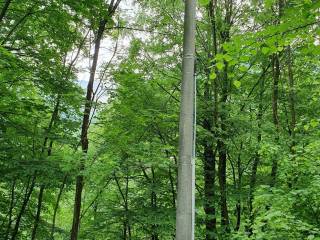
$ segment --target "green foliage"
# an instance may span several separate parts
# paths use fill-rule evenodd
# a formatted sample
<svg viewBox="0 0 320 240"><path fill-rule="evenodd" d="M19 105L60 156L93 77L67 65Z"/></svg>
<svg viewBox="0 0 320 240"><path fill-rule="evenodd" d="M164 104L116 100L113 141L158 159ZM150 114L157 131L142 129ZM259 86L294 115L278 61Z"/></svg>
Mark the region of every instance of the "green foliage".
<svg viewBox="0 0 320 240"><path fill-rule="evenodd" d="M183 1L162 0L136 1L131 14L126 2L121 3L121 11L111 19L107 16L110 2L100 0L12 1L0 24L0 175L0 239L11 239L20 212L22 216L16 239L30 239L35 222L40 188L45 187L36 239L51 239L53 216L56 215L53 239L68 239L72 223L76 176L83 175L85 180L82 202L80 239L141 239L168 240L174 238L179 130L179 110L180 106L183 14ZM196 54L197 105L196 180L196 239L205 239L207 235L216 236L215 240L222 239L256 239L271 240L320 239L320 167L319 82L319 1L284 1L283 11L279 11L280 0L250 1L233 2L231 16L227 14L229 10L228 1L198 0ZM96 80L102 80L99 86L108 93L102 103L94 103L89 134L89 152L84 154L79 147L81 113L84 107L84 92L76 79L83 70L76 63L84 64L91 53L92 43L101 19L107 20L108 40L117 45L117 51L110 64L99 63ZM225 231L221 218L223 194L226 194L230 231ZM220 182L224 172L221 166L223 150L226 150L226 188L222 190ZM272 166L277 162L277 172L274 185L271 176ZM279 70L279 84L275 87L275 71ZM208 219L216 228L208 230ZM278 55L280 64L278 69L274 60ZM105 45L101 47L102 56L106 53ZM275 94L277 98L277 112L275 112ZM85 169L78 168L84 160ZM280 124L275 124L275 114ZM26 201L26 209L21 212Z"/></svg>

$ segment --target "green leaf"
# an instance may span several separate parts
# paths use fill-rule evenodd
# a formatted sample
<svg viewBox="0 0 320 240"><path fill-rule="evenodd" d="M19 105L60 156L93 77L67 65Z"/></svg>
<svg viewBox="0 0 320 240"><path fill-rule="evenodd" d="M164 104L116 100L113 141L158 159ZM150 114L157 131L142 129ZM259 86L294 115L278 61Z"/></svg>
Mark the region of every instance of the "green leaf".
<svg viewBox="0 0 320 240"><path fill-rule="evenodd" d="M247 62L250 60L250 57L245 55L243 55L240 57L240 61Z"/></svg>
<svg viewBox="0 0 320 240"><path fill-rule="evenodd" d="M239 67L239 69L241 72L245 72L249 69L247 67L242 65L242 66Z"/></svg>
<svg viewBox="0 0 320 240"><path fill-rule="evenodd" d="M236 88L239 89L241 86L241 82L237 80L236 79L233 83Z"/></svg>
<svg viewBox="0 0 320 240"><path fill-rule="evenodd" d="M199 0L200 7L201 6L207 6L209 4L210 0Z"/></svg>
<svg viewBox="0 0 320 240"><path fill-rule="evenodd" d="M217 62L216 66L218 70L222 70L224 67L224 63L220 62Z"/></svg>
<svg viewBox="0 0 320 240"><path fill-rule="evenodd" d="M222 61L224 59L224 55L222 54L217 54L215 57L216 61Z"/></svg>
<svg viewBox="0 0 320 240"><path fill-rule="evenodd" d="M266 47L263 47L261 50L263 54L267 55L270 51L270 48Z"/></svg>
<svg viewBox="0 0 320 240"><path fill-rule="evenodd" d="M217 76L215 72L211 72L210 77L211 81L212 80L216 79Z"/></svg>
<svg viewBox="0 0 320 240"><path fill-rule="evenodd" d="M225 54L227 55L224 55L224 59L228 62L232 61L233 58L229 55Z"/></svg>
<svg viewBox="0 0 320 240"><path fill-rule="evenodd" d="M232 66L235 66L238 62L233 59L234 60L232 60L227 64L231 67Z"/></svg>
<svg viewBox="0 0 320 240"><path fill-rule="evenodd" d="M311 127L314 128L318 126L319 124L318 120L314 119L313 118L310 122Z"/></svg>
<svg viewBox="0 0 320 240"><path fill-rule="evenodd" d="M276 49L280 52L283 51L283 46L280 46Z"/></svg>

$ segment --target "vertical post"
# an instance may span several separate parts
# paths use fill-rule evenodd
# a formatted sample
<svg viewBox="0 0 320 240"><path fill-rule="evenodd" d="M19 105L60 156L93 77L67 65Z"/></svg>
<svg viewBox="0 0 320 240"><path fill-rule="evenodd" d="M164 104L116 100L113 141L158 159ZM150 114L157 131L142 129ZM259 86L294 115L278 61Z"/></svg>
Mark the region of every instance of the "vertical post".
<svg viewBox="0 0 320 240"><path fill-rule="evenodd" d="M195 175L194 152L194 146L195 138L194 134L195 108L195 83L194 78L195 40L195 28L196 0L185 0L184 32L183 55L183 65L181 99L180 121L179 130L179 151L178 174L177 212L176 215L176 240L194 240L195 199L195 195L194 191L195 187Z"/></svg>

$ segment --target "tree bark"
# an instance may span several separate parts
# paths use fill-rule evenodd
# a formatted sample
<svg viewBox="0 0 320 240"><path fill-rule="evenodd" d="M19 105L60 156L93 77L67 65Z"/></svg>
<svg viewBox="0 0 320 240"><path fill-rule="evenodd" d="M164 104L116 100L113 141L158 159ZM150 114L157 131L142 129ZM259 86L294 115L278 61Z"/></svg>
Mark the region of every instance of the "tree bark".
<svg viewBox="0 0 320 240"><path fill-rule="evenodd" d="M249 186L248 203L249 218L249 222L247 226L247 231L249 236L252 236L253 232L253 229L252 229L254 222L253 204L254 194L255 189L257 180L257 172L261 157L258 150L255 153L254 159L253 161L251 173ZM264 83L264 78L263 76L260 80L259 95L259 103L257 116L258 128L258 132L257 141L259 147L262 139L261 128L261 127L263 111L263 105Z"/></svg>
<svg viewBox="0 0 320 240"><path fill-rule="evenodd" d="M204 168L204 210L206 215L205 219L206 233L206 240L215 240L217 232L216 225L216 220L215 197L215 180L216 170L215 155L212 144L206 143L204 147L204 164L203 162Z"/></svg>
<svg viewBox="0 0 320 240"><path fill-rule="evenodd" d="M172 207L175 208L176 206L176 197L175 184L176 186L174 179L172 171L172 167L170 165L169 167L169 174L170 186L172 198Z"/></svg>
<svg viewBox="0 0 320 240"><path fill-rule="evenodd" d="M116 174L117 173L114 173L114 177L120 194L122 198L124 205L123 203L125 213L124 216L123 227L123 239L127 240L125 239L131 240L131 230L129 216L128 194L129 190L129 179L128 166L126 166L126 178L125 191L122 190L120 183Z"/></svg>
<svg viewBox="0 0 320 240"><path fill-rule="evenodd" d="M151 206L154 212L155 211L156 213L157 207L157 195L155 191L153 190L155 187L156 182L155 177L154 167L151 167L152 177L152 184L151 201ZM159 240L158 232L158 228L157 224L152 224L152 230L151 239L154 240Z"/></svg>
<svg viewBox="0 0 320 240"><path fill-rule="evenodd" d="M45 189L45 184L41 184L38 197L37 210L33 228L32 231L31 240L35 240L36 238L37 229L39 225L41 213L41 210L43 202L43 197ZM59 113L60 101L61 96L59 95L58 94L56 102L48 128L46 132L46 134L42 149L41 156L42 156L46 148L47 142L49 139L49 135L54 125L58 118ZM50 141L49 146L47 150L47 156L51 156L52 151L53 141Z"/></svg>
<svg viewBox="0 0 320 240"><path fill-rule="evenodd" d="M43 200L43 196L45 188L45 186L43 183L40 187L39 195L38 196L38 200L37 211L35 219L34 226L32 231L31 240L32 240L36 239L36 235L38 226L39 224L41 211Z"/></svg>
<svg viewBox="0 0 320 240"><path fill-rule="evenodd" d="M219 154L218 171L218 176L220 191L220 197L221 219L221 228L224 233L230 233L230 224L227 201L227 148L226 141L228 137L227 132L228 128L227 121L228 113L226 107L227 102L228 98L230 85L230 81L228 77L228 63L224 60L224 68L222 72L217 75L217 80L219 80L221 91L219 102L220 111L216 113L219 117L219 124L217 124L220 132L216 136L218 137L217 144L217 150ZM232 23L231 19L233 10L233 0L225 0L223 6L225 10L225 15L223 21L225 27L219 31L219 35L221 39L220 45L222 45L230 40L230 30ZM224 50L222 50L222 54L225 54Z"/></svg>
<svg viewBox="0 0 320 240"><path fill-rule="evenodd" d="M289 134L291 138L290 149L290 151L292 155L292 159L293 165L296 160L295 153L296 153L295 149L296 143L295 133L296 123L296 109L295 104L296 101L295 84L292 67L293 63L292 55L291 46L289 45L286 50L287 54L287 66L288 70L289 90L289 103L291 119L290 118ZM293 188L292 187L296 181L297 180L293 169L291 173L292 177L289 178L288 183L289 188Z"/></svg>
<svg viewBox="0 0 320 240"><path fill-rule="evenodd" d="M225 61L225 68L222 77L221 75L222 87L222 95L220 103L223 110L219 113L220 119L220 128L221 132L219 138L217 142L217 147L219 155L218 171L218 175L220 190L220 197L221 219L221 226L224 232L230 232L229 222L229 217L227 201L227 146L225 142L227 138L226 132L227 130L227 114L225 110L225 106L227 102L229 85L228 81L227 70L228 67Z"/></svg>
<svg viewBox="0 0 320 240"><path fill-rule="evenodd" d="M203 161L204 183L204 207L205 215L206 240L215 240L217 235L216 220L215 195L216 161L216 152L213 151L214 146L213 142L213 138L207 137L203 143ZM202 126L209 133L215 134L216 129L217 125L218 113L218 91L217 79L214 79L214 89L212 90L211 84L208 84L213 80L210 77L211 71L216 71L216 68L206 69L207 78L207 82L205 86L204 93L204 98L206 106L205 112L206 111ZM210 20L210 27L208 31L208 38L209 44L211 48L208 54L208 58L211 59L217 54L217 49L216 18L215 14L216 8L216 4L215 0L211 0L208 6L208 16Z"/></svg>
<svg viewBox="0 0 320 240"><path fill-rule="evenodd" d="M295 139L296 116L295 104L296 98L295 87L295 83L294 79L292 66L293 64L292 53L291 46L288 46L287 49L287 62L288 68L289 88L289 101L291 117L290 128L290 135L292 139L292 142L290 148L291 148L291 152L294 153Z"/></svg>
<svg viewBox="0 0 320 240"><path fill-rule="evenodd" d="M227 151L225 143L223 141L219 140L217 145L219 153L219 154L218 175L220 188L220 198L221 218L221 225L222 229L226 232L230 232L229 223L229 218L227 200L227 196L226 175Z"/></svg>
<svg viewBox="0 0 320 240"><path fill-rule="evenodd" d="M277 144L279 141L280 128L280 124L278 112L279 84L281 74L280 63L280 53L274 53L272 57L273 79L273 91L272 102L273 118L273 122L276 129L276 135L275 140ZM275 186L278 168L278 161L277 157L275 157L272 162L271 179L270 187L271 185L271 187ZM281 22L281 18L283 14L284 6L284 2L283 0L279 0L278 3L278 14L275 25L279 25Z"/></svg>
<svg viewBox="0 0 320 240"><path fill-rule="evenodd" d="M280 71L280 63L279 56L277 53L272 56L273 76L273 88L272 105L273 117L273 121L276 131L276 135L275 140L277 144L279 141L279 133L280 129L278 111L278 98L279 92L278 87L279 89ZM270 185L271 187L275 186L278 167L278 160L276 156L273 159L272 163L271 178L271 183Z"/></svg>
<svg viewBox="0 0 320 240"><path fill-rule="evenodd" d="M82 124L81 139L81 145L83 153L86 154L88 150L89 145L88 136L88 132L90 119L90 115L92 107L93 86L98 62L98 59L101 42L105 28L106 21L102 20L100 23L95 42L95 47L92 65L90 73L90 76L87 88L86 101L84 111ZM85 168L84 158L81 158L79 169L80 173L76 178L76 190L74 204L74 208L73 221L71 233L71 240L78 240L78 235L80 223L81 204L82 198L82 194L84 183L84 178L82 172Z"/></svg>
<svg viewBox="0 0 320 240"><path fill-rule="evenodd" d="M59 190L59 191L56 202L54 209L53 216L51 231L50 238L52 240L54 239L55 225L56 221L56 217L59 206L60 201L63 191L64 188L67 181L68 176L67 173L64 177L63 181Z"/></svg>
<svg viewBox="0 0 320 240"><path fill-rule="evenodd" d="M15 240L18 234L19 229L22 217L25 211L29 201L32 193L34 189L36 179L36 175L34 175L31 180L31 183L29 188L29 190L27 186L26 191L26 193L24 197L20 211L17 217L15 225L12 233L11 240Z"/></svg>
<svg viewBox="0 0 320 240"><path fill-rule="evenodd" d="M93 95L94 91L93 86L98 62L100 47L103 36L108 19L111 18L122 0L117 0L116 2L112 0L108 8L108 14L105 18L100 21L97 33L96 32L95 42L94 53L87 90L86 99L82 123L81 138L81 145L84 155L86 155L88 150L89 144L88 137L88 133L90 122L90 115L92 107ZM76 190L74 204L73 222L72 226L70 240L77 240L80 224L81 207L82 197L82 193L84 185L84 178L82 173L85 169L85 162L83 157L80 162L79 168L80 174L76 178Z"/></svg>
<svg viewBox="0 0 320 240"><path fill-rule="evenodd" d="M242 175L243 171L241 161L241 155L243 148L243 142L241 142L241 146L238 154L237 163L237 174L238 172L236 187L237 194L236 213L236 225L234 229L235 231L239 231L241 224L242 203Z"/></svg>
<svg viewBox="0 0 320 240"><path fill-rule="evenodd" d="M11 190L11 197L9 209L8 218L8 223L5 235L5 240L7 240L9 238L9 234L11 229L12 221L12 214L14 206L15 196L15 191L16 181L14 178Z"/></svg>

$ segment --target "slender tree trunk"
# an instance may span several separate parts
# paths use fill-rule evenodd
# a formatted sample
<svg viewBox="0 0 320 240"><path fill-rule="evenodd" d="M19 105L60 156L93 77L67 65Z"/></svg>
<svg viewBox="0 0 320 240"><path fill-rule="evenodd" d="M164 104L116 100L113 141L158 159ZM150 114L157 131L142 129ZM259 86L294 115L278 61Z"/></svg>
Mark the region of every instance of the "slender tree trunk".
<svg viewBox="0 0 320 240"><path fill-rule="evenodd" d="M279 56L277 53L272 56L273 76L273 92L272 103L273 117L273 121L276 131L276 135L275 140L277 144L279 141L279 134L280 129L278 111L278 98L279 92L278 87L279 89L280 71L280 63ZM275 186L278 167L278 160L276 156L275 156L272 162L271 180L271 184L270 184L272 187Z"/></svg>
<svg viewBox="0 0 320 240"><path fill-rule="evenodd" d="M219 150L219 159L218 170L218 174L220 189L220 198L221 218L221 226L225 232L229 232L230 231L229 226L229 218L227 200L227 189L226 180L227 178L226 173L227 153L226 146L220 139L217 146Z"/></svg>
<svg viewBox="0 0 320 240"><path fill-rule="evenodd" d="M32 193L34 189L36 179L36 175L34 175L31 180L31 183L29 188L29 190L27 186L25 197L24 195L24 197L21 208L16 220L14 228L12 233L11 240L16 240L18 233L22 217L25 211L29 201Z"/></svg>
<svg viewBox="0 0 320 240"><path fill-rule="evenodd" d="M12 0L5 0L4 4L0 13L0 23L2 22L3 18L4 18L10 4Z"/></svg>
<svg viewBox="0 0 320 240"><path fill-rule="evenodd" d="M59 205L63 191L64 188L68 178L68 177L67 173L64 177L63 181L59 190L59 191L56 202L54 208L53 216L52 225L51 231L50 238L52 240L54 239L55 225L56 221L56 217L59 206Z"/></svg>
<svg viewBox="0 0 320 240"><path fill-rule="evenodd" d="M216 225L216 220L215 197L215 177L216 173L215 160L215 156L212 144L206 143L204 147L204 188L204 209L206 216L205 222L206 230L206 240L215 240L217 232Z"/></svg>
<svg viewBox="0 0 320 240"><path fill-rule="evenodd" d="M179 131L180 135L179 146L178 181L177 203L176 220L176 240L194 240L194 221L195 215L194 204L194 191L195 187L194 164L194 116L195 111L194 107L195 89L194 73L195 37L195 19L196 5L195 0L185 0L184 33L184 41L183 48L184 52L183 63L183 72L181 98L181 106Z"/></svg>
<svg viewBox="0 0 320 240"><path fill-rule="evenodd" d="M229 222L229 217L227 201L227 146L225 142L227 138L226 132L227 130L227 125L226 123L227 119L227 115L226 111L221 111L220 112L220 128L221 132L219 138L217 142L217 147L219 155L218 171L218 175L220 190L220 197L221 219L221 226L224 232L230 232ZM225 61L225 67L223 75L221 76L222 86L222 96L220 102L223 110L227 102L229 85L228 81L227 70L228 67Z"/></svg>
<svg viewBox="0 0 320 240"><path fill-rule="evenodd" d="M295 84L294 80L293 71L292 67L293 63L291 47L289 45L287 48L287 55L288 53L287 60L288 69L289 87L289 101L291 117L290 128L290 135L292 139L292 142L290 148L292 153L294 153L295 141L295 136L296 120L296 116L295 103L296 99L295 95Z"/></svg>
<svg viewBox="0 0 320 240"><path fill-rule="evenodd" d="M37 229L39 225L41 213L43 201L43 197L45 189L45 184L41 184L38 197L37 210L36 215L32 232L31 239L31 240L35 240L36 238ZM50 141L50 142L48 150L48 156L51 156L52 151L53 141ZM57 104L56 107L57 107L57 111L55 111L55 118L59 117L58 116L58 110L59 104Z"/></svg>
<svg viewBox="0 0 320 240"><path fill-rule="evenodd" d="M203 147L203 160L204 182L204 208L205 214L206 240L215 240L217 235L216 222L215 194L216 163L216 154L213 149L213 139L209 137L204 140ZM204 95L206 106L206 115L203 121L203 128L207 130L208 133L212 133L216 130L218 115L218 111L217 107L218 103L217 81L218 80L214 79L214 88L212 92L211 86L212 85L208 83L212 81L210 78L211 71L216 71L215 67L214 69L207 68L207 82L205 86ZM217 44L215 11L216 5L215 0L211 0L208 6L208 15L211 23L208 32L208 38L209 44L212 48L208 54L208 58L211 59L217 54ZM211 95L214 90L214 96Z"/></svg>
<svg viewBox="0 0 320 240"><path fill-rule="evenodd" d="M11 197L9 209L8 218L8 223L5 235L5 240L7 240L9 238L9 234L11 229L12 221L12 214L14 206L15 196L15 192L16 180L13 180L13 182L11 190Z"/></svg>
<svg viewBox="0 0 320 240"><path fill-rule="evenodd" d="M124 222L123 229L123 239L126 239L131 240L131 231L129 215L128 195L129 189L129 179L128 166L126 166L126 180L125 191L122 190L120 183L116 174L117 173L114 173L114 177L119 191L123 201L124 212L124 219L123 224Z"/></svg>
<svg viewBox="0 0 320 240"><path fill-rule="evenodd" d="M46 149L47 143L49 139L49 135L54 125L58 118L59 113L60 101L61 96L59 95L58 94L57 98L51 118L49 124L47 131L46 129L46 134L41 153L41 157L43 156ZM41 214L41 210L43 202L43 197L45 189L45 184L41 184L38 197L37 210L32 231L31 240L35 240L36 239L37 227L38 229ZM50 141L49 146L47 150L47 156L51 156L52 151L53 141Z"/></svg>
<svg viewBox="0 0 320 240"><path fill-rule="evenodd" d="M154 212L155 211L156 213L157 209L157 195L155 191L154 190L152 190L151 197L151 206ZM152 232L151 236L151 240L159 240L158 232L158 228L157 224L152 224L152 227L151 232ZM153 189L154 189L156 184L155 177L154 167L151 167L152 177L152 189Z"/></svg>
<svg viewBox="0 0 320 240"><path fill-rule="evenodd" d="M243 142L241 142L241 146L240 150L238 154L237 165L237 172L238 174L236 186L237 190L237 194L236 213L236 222L235 231L239 231L241 224L242 203L241 201L242 199L242 171L243 173L241 162L241 154L243 147Z"/></svg>
<svg viewBox="0 0 320 240"><path fill-rule="evenodd" d="M124 221L123 226L123 237L122 238L123 240L127 240L127 223L128 222Z"/></svg>
<svg viewBox="0 0 320 240"><path fill-rule="evenodd" d="M219 120L220 133L216 135L218 136L217 146L217 150L219 154L218 171L218 175L220 190L220 197L221 219L221 228L224 233L230 233L230 223L228 210L227 199L227 148L226 141L228 137L227 132L227 121L228 113L226 107L229 91L230 85L230 81L228 78L228 63L224 60L224 70L219 74L217 78L219 81L221 88L221 97L219 102L221 110L219 112ZM221 38L221 45L229 41L230 39L230 29L232 24L231 17L232 19L233 4L233 0L225 0L223 6L225 9L224 24L224 28L220 30L219 34ZM224 53L224 51L221 52Z"/></svg>
<svg viewBox="0 0 320 240"><path fill-rule="evenodd" d="M95 47L92 65L90 73L90 76L87 88L86 101L84 111L82 124L81 139L81 145L83 153L86 154L88 150L89 145L88 136L88 132L90 119L90 115L92 107L93 87L97 66L101 42L105 28L106 21L102 20L100 23L98 31L96 36L95 43ZM79 169L80 173L76 178L76 190L74 204L74 208L73 221L71 233L71 240L77 240L80 224L80 218L81 208L82 194L84 183L84 178L82 174L85 168L84 158L81 158Z"/></svg>
<svg viewBox="0 0 320 240"><path fill-rule="evenodd" d="M216 155L213 149L213 138L208 137L204 140L203 147L204 151L203 152L203 160L204 182L204 210L206 215L205 219L206 233L206 240L215 240L217 235L216 222L215 196L215 189L216 167L216 160L215 162ZM212 132L213 115L208 108L209 112L203 121L203 126L209 133ZM205 100L209 107L214 104L209 104L212 102L210 90L210 86L208 83L205 90ZM209 76L207 81L210 81Z"/></svg>
<svg viewBox="0 0 320 240"><path fill-rule="evenodd" d="M92 107L93 95L94 90L93 87L98 62L100 47L103 36L108 19L112 17L119 5L122 0L112 0L108 8L108 16L100 21L98 30L95 37L95 43L93 59L90 74L89 80L87 88L86 101L84 111L82 124L81 139L81 145L83 153L87 154L88 149L89 145L88 137L88 133L90 121L90 115ZM84 178L82 174L85 168L85 162L83 157L80 162L79 168L80 174L76 178L76 190L74 204L73 222L72 227L70 239L73 240L77 240L80 224L81 204L82 198L82 194L84 183Z"/></svg>
<svg viewBox="0 0 320 240"><path fill-rule="evenodd" d="M129 169L127 164L126 167L126 181L125 196L125 200L124 198L125 204L125 208L126 218L128 233L128 240L130 240L132 239L131 232L130 220L129 211L128 197L129 189Z"/></svg>
<svg viewBox="0 0 320 240"><path fill-rule="evenodd" d="M279 88L279 83L281 74L280 65L280 53L276 53L272 56L273 78L273 92L272 103L273 117L273 121L276 131L276 135L275 140L277 144L279 142L280 128L280 124L278 112L278 108ZM277 157L274 157L272 164L271 177L271 181L270 185L271 187L275 186L278 168L278 161ZM281 18L283 14L284 6L284 1L282 0L278 0L278 14L275 25L279 25L281 22Z"/></svg>
<svg viewBox="0 0 320 240"><path fill-rule="evenodd" d="M289 90L289 99L290 113L291 117L290 122L289 132L291 139L290 147L290 151L292 155L292 160L294 166L295 158L295 151L296 141L295 137L296 119L296 110L295 103L296 99L295 94L295 85L292 66L293 64L291 46L288 46L286 50L287 54L287 64L288 70ZM297 180L295 176L294 169L293 170L291 176L293 176L289 178L288 185L291 189L292 187L296 181Z"/></svg>
<svg viewBox="0 0 320 240"><path fill-rule="evenodd" d="M171 166L169 166L169 176L170 184L172 199L172 207L175 208L176 206L176 196L175 187L175 183L173 175Z"/></svg>
<svg viewBox="0 0 320 240"><path fill-rule="evenodd" d="M43 196L45 188L45 186L43 183L40 187L39 195L38 196L38 200L37 211L35 219L34 226L32 231L31 240L32 240L36 239L36 235L38 226L39 224L41 211L43 200Z"/></svg>
<svg viewBox="0 0 320 240"><path fill-rule="evenodd" d="M257 174L258 166L260 162L260 157L261 159L258 149L255 153L254 159L253 161L250 179L249 188L248 206L249 216L249 222L247 227L247 231L249 236L252 236L253 232L253 229L252 229L254 222L253 204L254 194L255 189L257 180ZM261 130L261 125L263 110L263 103L264 83L264 77L262 77L260 81L259 94L259 103L257 116L258 128L258 132L257 141L259 147L262 139Z"/></svg>
<svg viewBox="0 0 320 240"><path fill-rule="evenodd" d="M38 172L36 171L35 171L32 178L31 183L31 185L29 190L26 194L19 214L16 221L11 240L14 240L17 236L21 220L29 201L32 193L34 189ZM60 95L58 95L56 104L53 112L47 129L46 130L45 137L42 148L41 153L41 157L45 151L49 137L49 135L52 129L54 123L58 116L58 111L60 104ZM48 154L51 154L51 150L52 144L51 144L48 150ZM42 202L42 195L41 198L39 196L39 200L41 200L41 201L40 206ZM36 228L33 234L37 233L36 232ZM35 222L37 222L37 215L36 218ZM39 209L39 203L38 205L38 211ZM39 210L39 218L40 216L40 212ZM40 211L41 210L41 206L40 207ZM35 226L38 225L37 223ZM43 193L44 192L40 193L43 194Z"/></svg>

